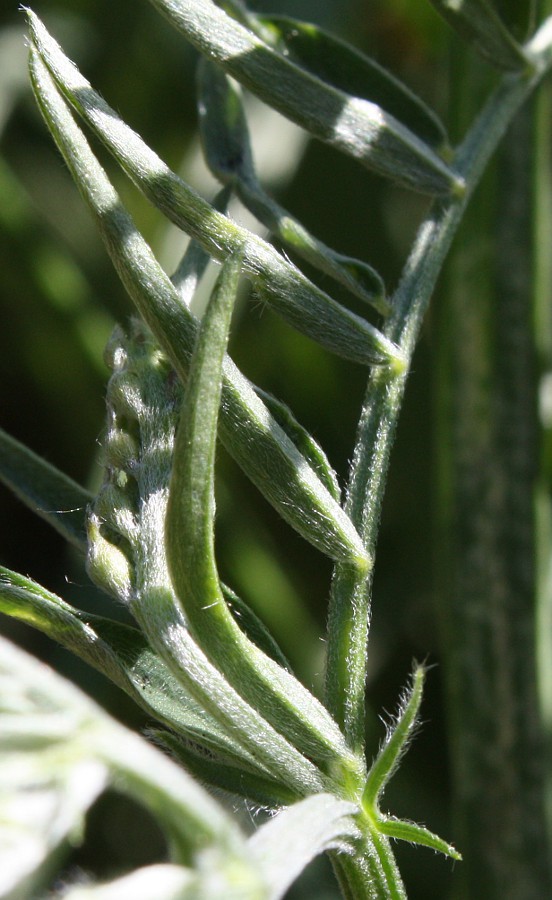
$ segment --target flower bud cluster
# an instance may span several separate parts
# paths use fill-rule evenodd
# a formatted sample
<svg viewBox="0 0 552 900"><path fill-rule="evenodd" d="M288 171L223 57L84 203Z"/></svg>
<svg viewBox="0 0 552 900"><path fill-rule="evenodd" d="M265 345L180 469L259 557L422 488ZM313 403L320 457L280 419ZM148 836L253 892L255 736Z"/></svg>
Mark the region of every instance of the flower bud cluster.
<svg viewBox="0 0 552 900"><path fill-rule="evenodd" d="M141 320L133 318L127 334L117 325L105 350L105 359L112 372L107 388L107 427L103 445L104 480L90 513L88 524L88 570L92 580L127 604L134 592L136 575L145 552L145 544L151 545L151 531L157 531L157 544L162 539L176 425L182 394L182 387L167 359L155 343L148 329ZM157 546L158 552L163 553L163 547Z"/></svg>

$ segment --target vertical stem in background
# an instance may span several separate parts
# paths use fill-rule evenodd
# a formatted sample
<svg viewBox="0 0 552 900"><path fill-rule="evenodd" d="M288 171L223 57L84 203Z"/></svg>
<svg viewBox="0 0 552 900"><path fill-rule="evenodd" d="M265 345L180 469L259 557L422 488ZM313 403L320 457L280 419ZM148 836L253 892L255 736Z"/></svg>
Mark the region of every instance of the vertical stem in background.
<svg viewBox="0 0 552 900"><path fill-rule="evenodd" d="M445 671L458 825L457 840L465 861L458 869L460 896L490 900L539 900L552 894L545 793L546 775L545 735L538 685L539 662L536 635L541 603L539 569L540 428L538 414L538 358L533 297L535 251L541 237L534 230L536 152L535 129L536 103L531 103L519 114L501 147L498 164L465 218L461 239L450 263L447 296L440 298L435 338L438 349L437 386L439 488L438 503L438 594L442 612ZM453 71L452 80L473 92L473 85Z"/></svg>
<svg viewBox="0 0 552 900"><path fill-rule="evenodd" d="M540 396L540 409L542 430L541 465L537 505L538 553L539 586L536 629L539 689L543 726L545 732L547 772L546 797L550 841L552 847L552 514L551 500L552 492L552 229L552 173L549 165L552 155L552 137L550 126L552 119L552 90L550 85L544 85L537 95L535 120L534 201L534 282L536 345L539 352L541 373ZM552 0L545 0L543 12L552 12Z"/></svg>

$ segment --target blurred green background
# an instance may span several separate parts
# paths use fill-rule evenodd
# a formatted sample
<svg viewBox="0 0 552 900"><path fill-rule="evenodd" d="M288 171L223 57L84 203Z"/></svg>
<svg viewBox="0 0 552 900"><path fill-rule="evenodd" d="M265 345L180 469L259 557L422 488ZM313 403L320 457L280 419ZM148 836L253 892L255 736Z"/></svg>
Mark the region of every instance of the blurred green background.
<svg viewBox="0 0 552 900"><path fill-rule="evenodd" d="M16 0L5 0L0 11L0 266L1 354L0 425L81 483L96 484L106 377L101 351L114 321L125 321L131 308L68 174L40 118L27 85L23 22ZM431 576L431 329L428 324L418 349L394 452L377 559L368 690L369 703L368 754L372 754L385 733L377 715L393 711L414 657L440 663ZM94 85L161 156L208 197L215 191L199 160L194 92L194 53L145 0L38 0L32 5ZM330 246L375 264L392 290L426 201L377 179L343 157L289 129L255 103L251 105L251 124L261 175L282 202ZM223 452L219 453L218 546L222 576L263 616L306 683L320 691L330 564L282 523ZM243 300L233 333L231 353L248 376L287 402L323 446L344 482L367 371L329 356L257 304ZM291 0L253 6L320 23L373 55L439 110L446 109L447 31L428 3L412 0ZM49 528L0 487L0 563L31 576L76 605L124 617L89 585L81 563ZM439 664L431 672L423 709L424 727L389 790L387 800L392 813L424 822L434 831L452 840ZM105 878L160 857L164 844L149 819L121 798L108 794L94 808L84 846L67 857L68 871L79 867ZM2 617L1 630L67 674L123 721L140 728L147 724L116 689L41 636ZM174 267L186 242L128 184L107 158L100 154L112 178L164 265ZM411 900L441 898L449 892L451 865L429 851L400 846L398 854ZM338 896L328 865L315 863L292 892L297 898ZM320 282L338 296L331 282Z"/></svg>

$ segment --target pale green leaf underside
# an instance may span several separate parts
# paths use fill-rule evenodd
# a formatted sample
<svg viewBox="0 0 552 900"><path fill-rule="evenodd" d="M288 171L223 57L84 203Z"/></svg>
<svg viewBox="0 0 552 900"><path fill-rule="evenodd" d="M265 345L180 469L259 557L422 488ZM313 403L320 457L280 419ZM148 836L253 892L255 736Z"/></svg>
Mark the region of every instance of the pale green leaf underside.
<svg viewBox="0 0 552 900"><path fill-rule="evenodd" d="M166 863L144 867L106 883L70 887L63 894L63 900L151 900L152 896L159 900L198 900L198 876L187 868ZM245 896L243 900L250 900Z"/></svg>
<svg viewBox="0 0 552 900"><path fill-rule="evenodd" d="M285 810L258 829L249 841L252 856L260 865L265 881L270 887L269 900L280 900L301 871L312 858L326 850L339 848L347 854L359 833L353 817L357 809L354 804L341 800L331 795L322 794L306 799Z"/></svg>
<svg viewBox="0 0 552 900"><path fill-rule="evenodd" d="M262 877L250 860L243 834L219 805L174 763L140 737L118 724L68 681L0 637L0 750L3 756L0 771L0 828L3 848L11 848L0 872L0 894L6 896L17 887L27 896L34 874L64 839L77 840L82 836L83 816L96 797L110 782L149 808L169 834L174 861L190 864L193 875L202 877L204 853L211 857L210 871L219 870L220 893L213 895L222 900L222 887L228 888L225 872L242 870L244 883L257 888L257 896L263 898Z"/></svg>
<svg viewBox="0 0 552 900"><path fill-rule="evenodd" d="M65 841L79 841L83 833L83 819L89 808L108 783L109 772L105 762L98 758L87 740L87 714L72 702L68 704L65 690L58 692L57 688L60 678L0 636L0 842L2 861L0 869L0 897L37 897L42 867Z"/></svg>
<svg viewBox="0 0 552 900"><path fill-rule="evenodd" d="M38 896L41 868L65 840L80 841L83 831L83 819L88 809L110 780L108 767L96 754L86 739L88 711L76 704L71 690L69 703L63 680L0 636L0 843L2 859L0 870L0 897Z"/></svg>
<svg viewBox="0 0 552 900"><path fill-rule="evenodd" d="M343 845L355 835L355 826L350 816L355 810L354 806L327 795L320 795L301 802L281 813L259 829L246 845L248 865L240 858L227 861L211 851L198 872L167 864L145 867L112 882L95 886L76 887L64 895L70 900L151 900L153 895L160 900L261 900L281 900L292 883L311 860L325 850Z"/></svg>

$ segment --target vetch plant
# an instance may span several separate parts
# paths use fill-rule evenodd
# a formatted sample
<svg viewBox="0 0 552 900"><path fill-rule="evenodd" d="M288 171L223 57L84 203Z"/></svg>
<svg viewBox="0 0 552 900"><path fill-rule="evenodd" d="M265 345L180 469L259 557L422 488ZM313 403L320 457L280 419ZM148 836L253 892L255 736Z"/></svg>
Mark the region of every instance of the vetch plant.
<svg viewBox="0 0 552 900"><path fill-rule="evenodd" d="M107 423L103 443L103 484L93 495L9 436L0 431L0 478L82 552L91 581L132 614L134 626L81 611L26 576L0 568L0 610L43 631L111 679L157 723L150 733L169 755L123 728L63 680L8 644L2 647L0 709L2 827L13 863L0 873L0 896L33 896L43 887L45 865L65 840L76 841L89 805L113 783L150 809L166 831L170 860L104 884L69 885L64 896L78 898L280 898L313 857L328 851L344 897L372 900L407 897L390 840L405 840L461 860L460 852L428 829L383 811L383 795L416 730L426 672L417 663L380 750L365 747L365 696L373 572L380 515L390 456L414 348L436 283L470 199L508 126L552 66L552 18L537 24L537 3L523 8L497 0L433 1L438 11L496 70L495 85L461 142L454 148L439 117L383 67L318 27L283 16L255 14L237 0L152 0L152 4L199 52L197 85L200 132L205 159L222 188L211 204L171 170L95 91L32 11L28 10L30 75L37 103L103 239L136 313L124 327L117 326L108 345ZM433 198L393 294L371 265L328 248L265 190L256 169L241 87L323 141L386 178ZM300 682L265 624L219 577L215 537L215 459L218 439L280 516L334 564L328 613L325 695L320 701ZM307 339L370 370L345 494L325 452L284 403L247 379L226 352L240 277L245 277L254 294ZM166 275L98 160L84 131L99 139L145 197L191 240L173 277ZM271 815L250 837L206 788L267 810ZM226 211L234 193L275 239L276 246L232 220ZM221 267L201 322L189 309L210 259ZM330 296L333 282L366 305L362 316ZM547 896L551 873L539 866L529 896ZM325 291L288 258L288 252L324 274ZM469 881L490 897L501 895L479 875ZM546 834L546 815L540 802L526 809L543 817L534 826Z"/></svg>

